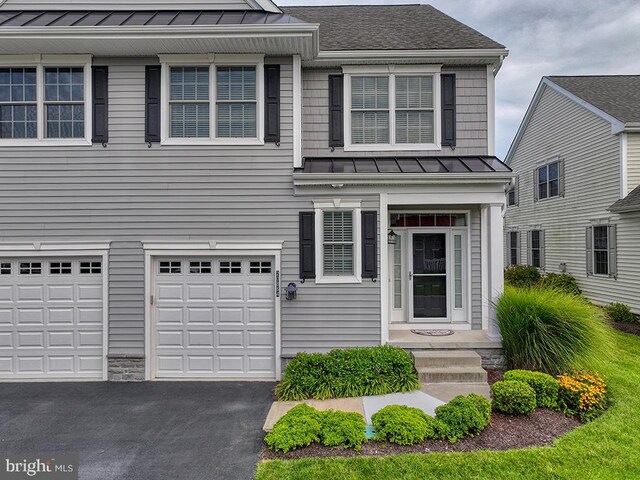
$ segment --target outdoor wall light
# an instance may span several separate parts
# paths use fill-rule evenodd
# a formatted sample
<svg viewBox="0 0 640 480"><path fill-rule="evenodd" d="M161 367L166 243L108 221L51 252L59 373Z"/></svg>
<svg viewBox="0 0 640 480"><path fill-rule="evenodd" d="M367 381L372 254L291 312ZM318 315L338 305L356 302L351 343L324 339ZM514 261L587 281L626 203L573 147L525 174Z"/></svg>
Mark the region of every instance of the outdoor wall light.
<svg viewBox="0 0 640 480"><path fill-rule="evenodd" d="M395 245L397 241L397 235L391 228L388 233L388 244L391 245Z"/></svg>

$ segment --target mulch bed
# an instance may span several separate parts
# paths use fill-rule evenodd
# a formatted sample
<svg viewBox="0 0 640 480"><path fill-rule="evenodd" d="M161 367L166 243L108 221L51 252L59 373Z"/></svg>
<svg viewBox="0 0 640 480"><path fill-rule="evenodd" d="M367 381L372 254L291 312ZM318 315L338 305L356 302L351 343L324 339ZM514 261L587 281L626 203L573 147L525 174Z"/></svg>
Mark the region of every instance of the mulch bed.
<svg viewBox="0 0 640 480"><path fill-rule="evenodd" d="M556 439L578 426L580 422L561 413L545 409L538 409L531 414L514 416L504 414L493 411L491 423L478 437L466 438L459 442L454 444L444 441L429 440L412 446L402 446L387 442L371 441L365 443L360 451L349 449L331 448L316 444L286 453L276 453L263 446L260 459L295 459L307 457L332 457L383 456L395 454L466 451L483 450L502 450L549 445Z"/></svg>
<svg viewBox="0 0 640 480"><path fill-rule="evenodd" d="M611 322L612 326L616 329L625 333L633 334L639 336L640 336L640 322Z"/></svg>

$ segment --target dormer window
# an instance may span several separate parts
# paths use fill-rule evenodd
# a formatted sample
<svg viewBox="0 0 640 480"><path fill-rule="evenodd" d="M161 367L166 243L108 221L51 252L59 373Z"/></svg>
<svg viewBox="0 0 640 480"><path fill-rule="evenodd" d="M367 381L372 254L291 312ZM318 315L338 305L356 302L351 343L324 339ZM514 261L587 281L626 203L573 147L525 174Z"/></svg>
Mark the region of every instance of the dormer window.
<svg viewBox="0 0 640 480"><path fill-rule="evenodd" d="M439 67L423 66L418 67L398 66L373 67L344 67L345 75L345 104L348 109L345 116L346 134L345 151L403 150L435 150L440 148L438 142L440 126L437 113L439 106Z"/></svg>

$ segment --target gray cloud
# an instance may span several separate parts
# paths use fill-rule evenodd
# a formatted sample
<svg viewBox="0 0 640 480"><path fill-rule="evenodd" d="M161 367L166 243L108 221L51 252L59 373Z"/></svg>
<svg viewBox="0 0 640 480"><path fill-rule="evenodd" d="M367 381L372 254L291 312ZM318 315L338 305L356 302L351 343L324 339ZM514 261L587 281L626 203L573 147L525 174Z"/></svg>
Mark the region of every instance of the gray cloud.
<svg viewBox="0 0 640 480"><path fill-rule="evenodd" d="M640 3L636 0L583 0L579 1L557 0L431 0L430 4L447 14L505 45L511 51L496 80L496 149L499 156L504 157L540 80L545 75L614 74L640 74ZM395 1L364 2L356 0L339 1L295 0L281 0L278 5L400 4L409 2Z"/></svg>

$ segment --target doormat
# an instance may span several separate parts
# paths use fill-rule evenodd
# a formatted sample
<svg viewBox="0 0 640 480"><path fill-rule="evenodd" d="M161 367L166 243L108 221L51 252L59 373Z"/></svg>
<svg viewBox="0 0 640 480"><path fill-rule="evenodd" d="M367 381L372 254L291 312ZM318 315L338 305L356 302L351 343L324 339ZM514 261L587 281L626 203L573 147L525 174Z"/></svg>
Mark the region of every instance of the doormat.
<svg viewBox="0 0 640 480"><path fill-rule="evenodd" d="M453 335L455 331L448 329L412 329L411 332L418 335L429 336L446 336Z"/></svg>

